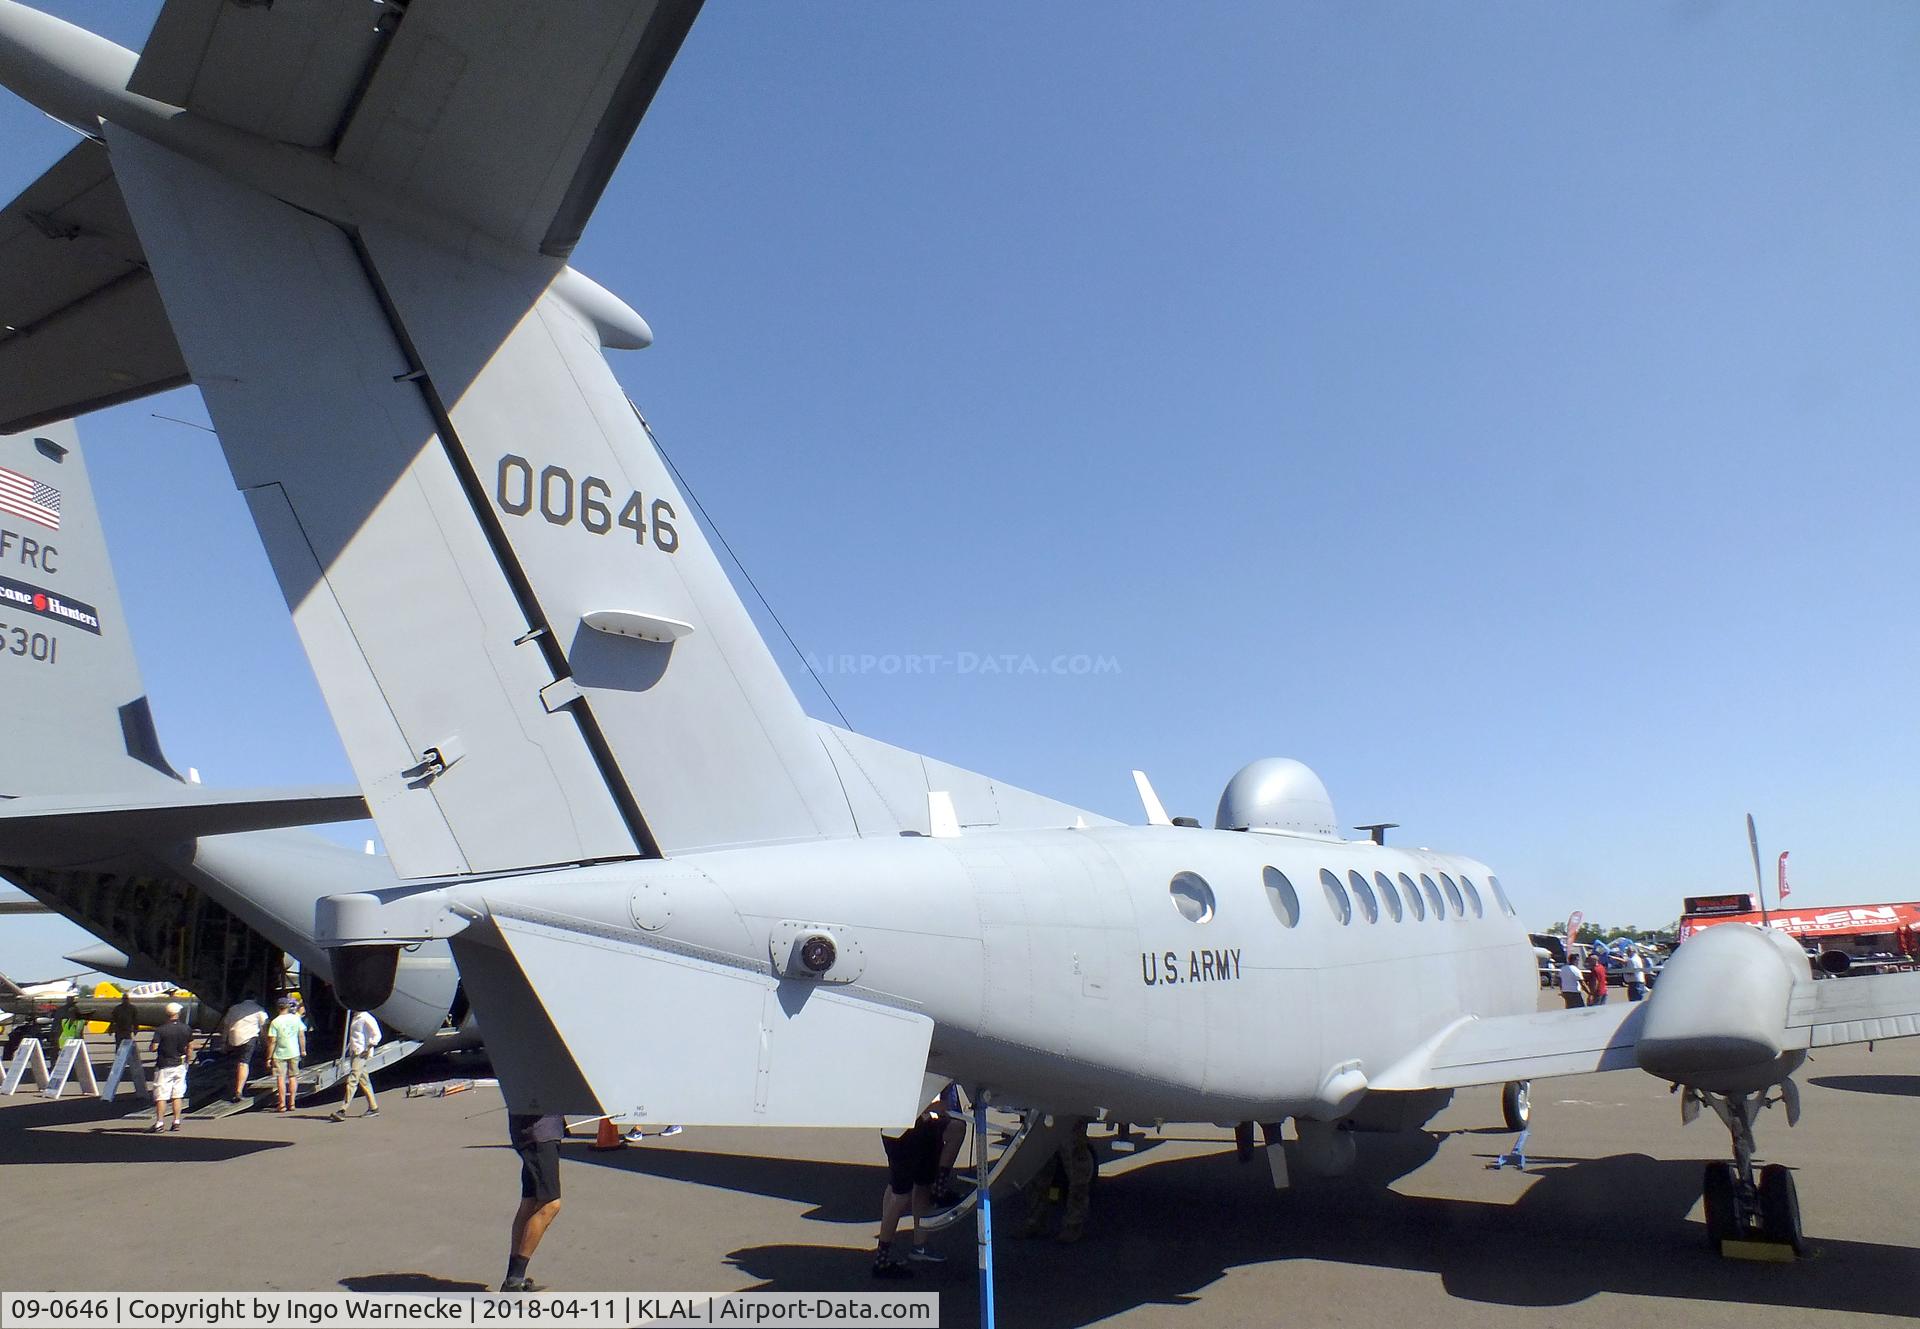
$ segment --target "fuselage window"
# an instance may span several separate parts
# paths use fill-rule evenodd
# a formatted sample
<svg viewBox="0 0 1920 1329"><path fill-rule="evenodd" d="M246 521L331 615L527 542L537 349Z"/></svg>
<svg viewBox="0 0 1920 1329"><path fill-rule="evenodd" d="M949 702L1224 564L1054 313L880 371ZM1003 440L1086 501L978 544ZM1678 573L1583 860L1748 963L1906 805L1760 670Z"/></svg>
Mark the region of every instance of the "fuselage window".
<svg viewBox="0 0 1920 1329"><path fill-rule="evenodd" d="M1379 897L1387 912L1395 923L1402 921L1402 907L1398 896L1390 879L1386 874L1376 872L1374 878Z"/></svg>
<svg viewBox="0 0 1920 1329"><path fill-rule="evenodd" d="M1416 921L1425 921L1426 909L1419 890L1408 876L1402 872L1397 878L1408 907Z"/></svg>
<svg viewBox="0 0 1920 1329"><path fill-rule="evenodd" d="M1443 920L1447 915L1442 895L1431 877L1426 874L1421 874L1420 881L1430 905L1432 914L1436 920Z"/></svg>
<svg viewBox="0 0 1920 1329"><path fill-rule="evenodd" d="M1497 877L1489 876L1488 883L1502 911L1509 916L1517 916L1517 912L1503 888Z"/></svg>
<svg viewBox="0 0 1920 1329"><path fill-rule="evenodd" d="M1183 917L1194 923L1203 923L1210 920L1214 912L1214 896L1208 883L1196 873L1185 871L1175 874L1170 883L1169 892L1175 906Z"/></svg>
<svg viewBox="0 0 1920 1329"><path fill-rule="evenodd" d="M1459 889L1451 877L1444 873L1439 874L1439 878L1456 915L1465 918L1465 904Z"/></svg>
<svg viewBox="0 0 1920 1329"><path fill-rule="evenodd" d="M1377 923L1379 916L1379 906L1365 876L1357 871L1350 871L1348 875L1353 894L1359 903L1361 911L1369 923Z"/></svg>
<svg viewBox="0 0 1920 1329"><path fill-rule="evenodd" d="M1484 908L1480 895L1471 880L1463 875L1458 881L1476 918L1484 918Z"/></svg>
<svg viewBox="0 0 1920 1329"><path fill-rule="evenodd" d="M1292 928L1298 924L1300 916L1299 902L1295 890L1284 873L1273 867L1269 866L1263 869L1263 880L1269 903L1275 915L1285 927Z"/></svg>
<svg viewBox="0 0 1920 1329"><path fill-rule="evenodd" d="M1342 924L1349 924L1352 919L1352 904L1338 876L1329 869L1321 869L1319 876L1329 903L1335 915Z"/></svg>

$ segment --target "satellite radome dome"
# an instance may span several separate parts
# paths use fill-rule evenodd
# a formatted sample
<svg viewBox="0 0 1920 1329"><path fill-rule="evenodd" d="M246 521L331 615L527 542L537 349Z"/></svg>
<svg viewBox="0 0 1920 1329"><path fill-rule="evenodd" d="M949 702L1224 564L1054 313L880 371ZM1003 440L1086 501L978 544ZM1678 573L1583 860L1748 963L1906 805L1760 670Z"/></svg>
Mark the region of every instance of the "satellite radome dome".
<svg viewBox="0 0 1920 1329"><path fill-rule="evenodd" d="M1324 784L1308 765L1290 758L1270 757L1252 761L1234 775L1223 792L1216 816L1216 829L1243 830L1337 840L1335 812Z"/></svg>

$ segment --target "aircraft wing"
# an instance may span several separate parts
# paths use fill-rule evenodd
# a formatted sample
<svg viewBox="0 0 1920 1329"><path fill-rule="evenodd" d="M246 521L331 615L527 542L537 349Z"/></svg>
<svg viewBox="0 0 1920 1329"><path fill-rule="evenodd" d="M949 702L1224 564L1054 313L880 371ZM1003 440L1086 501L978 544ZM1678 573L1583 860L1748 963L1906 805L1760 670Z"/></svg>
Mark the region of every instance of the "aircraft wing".
<svg viewBox="0 0 1920 1329"><path fill-rule="evenodd" d="M1411 1056L1370 1081L1370 1089L1386 1091L1442 1089L1637 1067L1634 1050L1647 1003L1611 1003L1594 1007L1480 1019L1467 1016L1435 1037Z"/></svg>
<svg viewBox="0 0 1920 1329"><path fill-rule="evenodd" d="M1375 1090L1441 1089L1638 1067L1641 1029L1659 994L1644 1003L1611 1003L1582 1009L1460 1021L1369 1084ZM1790 1006L1774 1041L1780 1049L1805 1049L1920 1035L1920 972L1823 980L1809 984Z"/></svg>
<svg viewBox="0 0 1920 1329"><path fill-rule="evenodd" d="M289 789L219 790L181 784L177 789L117 796L60 795L19 797L0 802L0 860L15 866L35 866L50 856L61 863L74 860L77 845L85 846L87 859L105 858L119 846L360 819L367 816L366 802L359 789L348 786Z"/></svg>
<svg viewBox="0 0 1920 1329"><path fill-rule="evenodd" d="M1920 1035L1920 972L1903 973L1830 979L1815 985L1815 999L1809 1008L1796 1011L1789 1019L1789 1030L1805 1037L1804 1047L1819 1047Z"/></svg>
<svg viewBox="0 0 1920 1329"><path fill-rule="evenodd" d="M188 382L188 372L174 338L102 143L82 141L0 213L0 422L0 433L10 433Z"/></svg>
<svg viewBox="0 0 1920 1329"><path fill-rule="evenodd" d="M658 0L530 5L521 0L418 0L372 12L366 5L247 6L216 0L168 0L127 86L131 90L263 138L330 153L337 162L441 216L453 217L516 248L564 258L570 252L700 8L699 0Z"/></svg>

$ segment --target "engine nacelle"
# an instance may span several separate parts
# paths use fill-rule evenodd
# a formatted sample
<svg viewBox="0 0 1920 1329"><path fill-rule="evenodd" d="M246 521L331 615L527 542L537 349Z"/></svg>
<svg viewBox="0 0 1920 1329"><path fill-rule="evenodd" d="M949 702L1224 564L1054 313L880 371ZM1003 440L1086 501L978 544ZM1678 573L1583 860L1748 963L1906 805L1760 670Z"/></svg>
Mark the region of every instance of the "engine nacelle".
<svg viewBox="0 0 1920 1329"><path fill-rule="evenodd" d="M1797 986L1813 983L1809 960L1799 946L1779 933L1743 924L1725 924L1706 929L1687 940L1662 968L1644 1014L1635 1054L1642 1069L1673 1082L1717 1093L1751 1093L1784 1080L1805 1060L1805 1050L1788 1047L1787 1017Z"/></svg>

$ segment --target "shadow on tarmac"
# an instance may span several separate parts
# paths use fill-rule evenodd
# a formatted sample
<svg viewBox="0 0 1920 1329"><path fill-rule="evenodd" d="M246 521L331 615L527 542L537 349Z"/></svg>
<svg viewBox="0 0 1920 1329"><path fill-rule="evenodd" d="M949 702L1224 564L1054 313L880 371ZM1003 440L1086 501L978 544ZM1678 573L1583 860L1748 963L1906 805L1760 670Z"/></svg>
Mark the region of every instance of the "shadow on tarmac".
<svg viewBox="0 0 1920 1329"><path fill-rule="evenodd" d="M877 1218L882 1194L887 1184L886 1168L877 1161L873 1166L698 1151L684 1148L657 1149L642 1145L616 1150L566 1149L564 1159L665 1179L814 1205L802 1217L830 1223L850 1223ZM880 1153L876 1132L875 1153Z"/></svg>
<svg viewBox="0 0 1920 1329"><path fill-rule="evenodd" d="M1811 1078L1807 1083L1820 1087L1844 1091L1894 1096L1920 1097L1920 1075L1879 1074L1822 1076Z"/></svg>
<svg viewBox="0 0 1920 1329"><path fill-rule="evenodd" d="M487 1285L471 1281L454 1280L417 1272L385 1273L350 1276L339 1280L339 1286L349 1291L361 1293L449 1293L487 1291L491 1290Z"/></svg>
<svg viewBox="0 0 1920 1329"><path fill-rule="evenodd" d="M7 1129L0 1133L0 1166L31 1165L216 1162L287 1146L292 1142L221 1138L217 1123L189 1121L177 1132L153 1133L150 1106L137 1117L127 1115L142 1105L124 1096L114 1103L97 1100L53 1100L8 1107L4 1118ZM87 1131L38 1129L43 1127L89 1125L93 1128Z"/></svg>
<svg viewBox="0 0 1920 1329"><path fill-rule="evenodd" d="M1387 1186L1433 1156L1439 1139L1424 1135L1367 1138L1354 1174L1338 1181L1310 1180L1284 1196L1272 1193L1262 1164L1240 1165L1230 1150L1205 1156L1147 1161L1098 1183L1085 1239L1076 1246L1018 1238L1019 1204L999 1207L995 1250L1001 1312L1043 1329L1071 1329L1144 1305L1185 1305L1235 1267L1302 1259L1432 1273L1454 1298L1498 1305L1548 1307L1574 1304L1603 1292L1674 1299L1916 1316L1911 1290L1920 1275L1920 1254L1906 1247L1812 1238L1817 1257L1784 1266L1723 1260L1708 1249L1702 1224L1688 1216L1699 1201L1702 1164L1634 1154L1587 1160L1531 1159L1529 1188L1512 1203L1428 1198L1397 1194ZM605 1166L817 1204L812 1216L849 1223L875 1220L883 1168L673 1151L627 1150L594 1158ZM738 1249L727 1260L773 1291L830 1291L869 1286L871 1250L864 1227L857 1247L789 1244ZM971 1222L963 1237L941 1241L950 1264L893 1287L939 1291L945 1320L968 1324L978 1315Z"/></svg>

